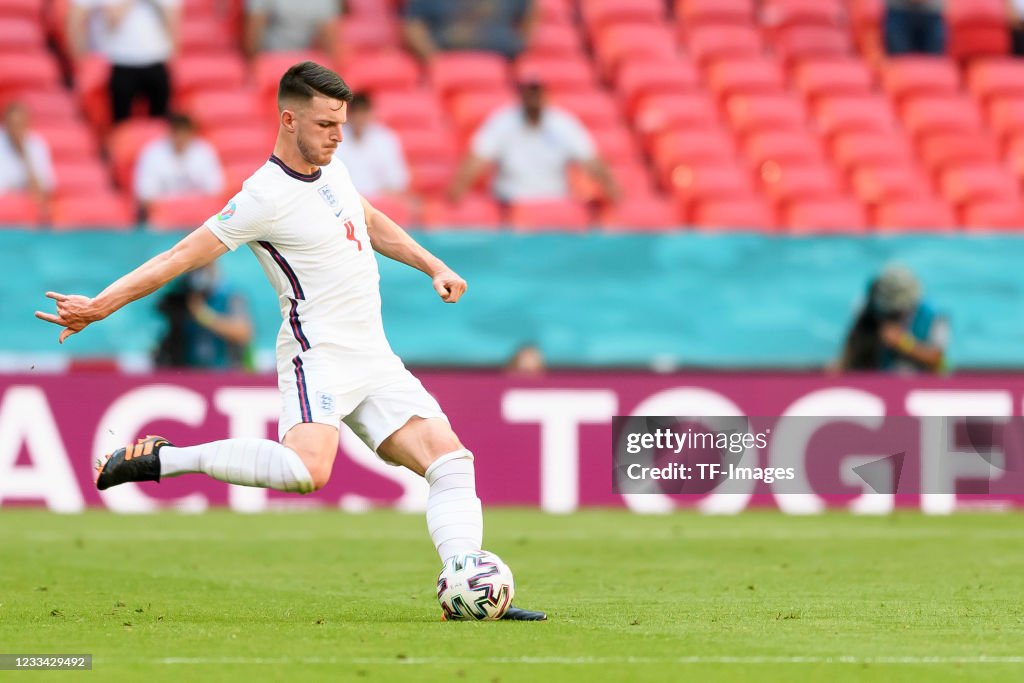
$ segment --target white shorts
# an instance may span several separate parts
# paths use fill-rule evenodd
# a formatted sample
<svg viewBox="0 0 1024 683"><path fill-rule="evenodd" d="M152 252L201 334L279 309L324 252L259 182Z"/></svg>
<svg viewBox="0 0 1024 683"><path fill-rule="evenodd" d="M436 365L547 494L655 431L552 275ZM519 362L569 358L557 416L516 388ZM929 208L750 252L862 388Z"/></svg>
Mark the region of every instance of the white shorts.
<svg viewBox="0 0 1024 683"><path fill-rule="evenodd" d="M288 359L278 357L278 382L282 397L282 410L278 428L280 440L296 424L314 422L339 428L342 421L374 452L384 440L403 426L412 417L447 419L437 402L393 353L357 357L327 346L315 346Z"/></svg>

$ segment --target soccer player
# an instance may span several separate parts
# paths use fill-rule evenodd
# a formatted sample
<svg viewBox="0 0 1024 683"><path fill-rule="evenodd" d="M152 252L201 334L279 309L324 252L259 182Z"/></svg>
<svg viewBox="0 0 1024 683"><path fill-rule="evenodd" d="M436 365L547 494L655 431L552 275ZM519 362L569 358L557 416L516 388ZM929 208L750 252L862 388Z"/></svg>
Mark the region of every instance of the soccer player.
<svg viewBox="0 0 1024 683"><path fill-rule="evenodd" d="M162 437L150 437L113 452L96 465L96 486L101 490L126 482L153 481L189 473L203 473L220 481L298 493L314 492L327 484L338 449L340 421L346 424L385 461L411 469L428 481L427 526L441 560L482 547L482 510L476 493L473 454L460 443L440 407L392 351L383 332L378 270L372 250L426 273L443 302L455 304L466 291L467 282L358 194L343 163L333 155L340 142L351 90L336 73L310 61L292 66L281 79L278 92L279 130L274 152L222 211L170 248L116 281L95 297L47 292L56 302L57 314L36 311L36 317L62 326L59 343L128 304L155 291L179 275L201 267L246 243L254 253L277 293L283 320L277 339L277 365L282 404L278 442L261 439L231 439L178 448ZM505 619L532 621L546 619L545 613L510 607Z"/></svg>

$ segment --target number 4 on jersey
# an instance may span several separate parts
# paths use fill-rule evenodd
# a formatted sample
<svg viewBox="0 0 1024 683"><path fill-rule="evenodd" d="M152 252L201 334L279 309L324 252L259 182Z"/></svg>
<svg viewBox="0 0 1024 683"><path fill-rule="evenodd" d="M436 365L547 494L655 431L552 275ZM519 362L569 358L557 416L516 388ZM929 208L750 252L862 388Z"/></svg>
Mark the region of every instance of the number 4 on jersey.
<svg viewBox="0 0 1024 683"><path fill-rule="evenodd" d="M355 232L355 227L352 221L350 220L344 223L346 230L346 238L351 241L355 242L359 251L363 250L360 240L356 237Z"/></svg>

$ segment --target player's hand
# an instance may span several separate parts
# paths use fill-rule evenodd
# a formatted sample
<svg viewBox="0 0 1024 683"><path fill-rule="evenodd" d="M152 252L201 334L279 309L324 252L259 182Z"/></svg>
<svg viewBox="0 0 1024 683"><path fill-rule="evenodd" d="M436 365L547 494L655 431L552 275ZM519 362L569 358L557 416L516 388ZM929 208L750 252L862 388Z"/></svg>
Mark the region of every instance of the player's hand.
<svg viewBox="0 0 1024 683"><path fill-rule="evenodd" d="M467 282L454 272L446 269L440 272L433 277L432 283L435 290L445 303L456 303L459 299L467 290Z"/></svg>
<svg viewBox="0 0 1024 683"><path fill-rule="evenodd" d="M40 311L35 311L35 316L42 320L56 324L65 328L60 334L59 340L61 344L70 336L82 330L91 323L102 318L93 311L93 302L91 298L78 295L66 295L54 292L47 292L46 296L56 301L57 315Z"/></svg>

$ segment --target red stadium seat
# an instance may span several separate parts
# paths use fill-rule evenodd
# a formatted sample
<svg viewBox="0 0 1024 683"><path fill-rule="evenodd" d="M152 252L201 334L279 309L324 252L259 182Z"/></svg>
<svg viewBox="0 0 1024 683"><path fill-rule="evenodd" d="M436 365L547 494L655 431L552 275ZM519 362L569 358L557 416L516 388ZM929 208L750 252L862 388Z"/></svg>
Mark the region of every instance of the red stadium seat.
<svg viewBox="0 0 1024 683"><path fill-rule="evenodd" d="M1006 97L998 97L991 102L988 108L988 121L990 126L1001 138L1006 139L1024 131L1024 96L1010 96Z"/></svg>
<svg viewBox="0 0 1024 683"><path fill-rule="evenodd" d="M52 226L55 231L66 231L78 229L96 229L129 230L133 228L136 222L134 210L130 201L121 195L113 192L83 196L73 196L58 198L52 204Z"/></svg>
<svg viewBox="0 0 1024 683"><path fill-rule="evenodd" d="M863 165L876 166L909 165L913 164L913 152L905 136L899 133L849 132L838 136L833 141L831 149L833 161L844 171L850 172Z"/></svg>
<svg viewBox="0 0 1024 683"><path fill-rule="evenodd" d="M708 163L727 164L736 162L736 147L732 137L724 130L713 128L707 128L700 130L682 130L671 132L658 136L653 142L651 153L654 165L662 179L669 182L676 167L680 165L702 165Z"/></svg>
<svg viewBox="0 0 1024 683"><path fill-rule="evenodd" d="M405 90L417 88L422 80L419 64L405 52L395 51L393 52L372 52L353 56L344 69L346 83L355 91L374 92L382 90Z"/></svg>
<svg viewBox="0 0 1024 683"><path fill-rule="evenodd" d="M753 196L743 198L734 198L728 201L712 200L698 202L692 212L692 223L703 228L713 228L717 231L729 230L765 232L773 232L778 227L774 211L761 199Z"/></svg>
<svg viewBox="0 0 1024 683"><path fill-rule="evenodd" d="M831 200L842 196L840 185L831 168L824 163L799 164L783 165L775 163L762 165L760 175L761 185L769 199L778 205L785 204L800 200Z"/></svg>
<svg viewBox="0 0 1024 683"><path fill-rule="evenodd" d="M386 196L379 196L377 197L368 197L367 200L372 204L374 208L382 212L399 225L403 227L410 225L416 224L418 220L414 207L405 199L400 197ZM363 245L365 250L370 245Z"/></svg>
<svg viewBox="0 0 1024 683"><path fill-rule="evenodd" d="M722 97L740 93L778 93L784 90L784 78L778 63L773 60L766 59L725 59L714 62L707 70L707 81L712 90Z"/></svg>
<svg viewBox="0 0 1024 683"><path fill-rule="evenodd" d="M531 31L525 54L531 56L541 56L552 57L559 56L572 57L583 52L582 42L578 30L574 25L567 23L538 23Z"/></svg>
<svg viewBox="0 0 1024 683"><path fill-rule="evenodd" d="M982 200L1013 201L1020 201L1020 190L1016 180L1009 171L1000 165L990 164L968 164L949 168L939 176L939 187L944 197L956 207Z"/></svg>
<svg viewBox="0 0 1024 683"><path fill-rule="evenodd" d="M868 96L841 96L821 98L815 107L815 115L820 132L829 137L848 132L864 132L891 133L897 129L895 116L887 99L881 96L872 95Z"/></svg>
<svg viewBox="0 0 1024 683"><path fill-rule="evenodd" d="M33 90L51 91L62 87L60 72L55 59L48 52L19 53L0 53L0 94Z"/></svg>
<svg viewBox="0 0 1024 683"><path fill-rule="evenodd" d="M435 90L445 98L458 91L506 91L510 83L509 68L504 59L497 54L484 52L461 51L441 53L434 57L430 65L430 78Z"/></svg>
<svg viewBox="0 0 1024 683"><path fill-rule="evenodd" d="M339 40L336 48L343 56L342 62L347 61L347 57L379 51L389 52L402 49L401 33L398 23L386 17L383 18L353 13L336 20L336 34ZM348 74L342 69L343 78Z"/></svg>
<svg viewBox="0 0 1024 683"><path fill-rule="evenodd" d="M801 101L788 94L776 95L738 95L728 98L725 104L725 111L733 129L739 136L764 130L778 131L783 130L795 130L803 132L808 128L807 115Z"/></svg>
<svg viewBox="0 0 1024 683"><path fill-rule="evenodd" d="M616 82L618 92L625 98L627 111L634 112L641 97L652 94L675 94L689 92L700 87L700 77L692 62L679 59L669 64L656 60L636 59L624 63L618 72Z"/></svg>
<svg viewBox="0 0 1024 683"><path fill-rule="evenodd" d="M222 164L245 163L254 169L266 162L272 150L276 137L277 129L264 123L251 122L247 124L239 124L233 127L212 129L206 132L203 137L215 148Z"/></svg>
<svg viewBox="0 0 1024 683"><path fill-rule="evenodd" d="M797 25L778 29L772 42L776 53L789 65L804 59L827 58L843 58L853 54L853 46L847 29L834 26L811 26Z"/></svg>
<svg viewBox="0 0 1024 683"><path fill-rule="evenodd" d="M55 194L59 196L88 196L94 194L101 194L112 191L111 179L106 167L96 156L88 159L65 160L61 158L54 159L54 169L56 180Z"/></svg>
<svg viewBox="0 0 1024 683"><path fill-rule="evenodd" d="M767 164L774 164L784 166L795 165L820 164L824 163L824 155L820 141L806 130L767 130L751 136L745 141L744 150L752 168L760 171Z"/></svg>
<svg viewBox="0 0 1024 683"><path fill-rule="evenodd" d="M47 142L52 154L55 150L60 159L71 161L94 159L98 158L99 148L95 135L88 125L80 121L44 121L35 121L32 126L32 130L39 135Z"/></svg>
<svg viewBox="0 0 1024 683"><path fill-rule="evenodd" d="M759 32L752 26L726 24L728 25L704 25L691 28L687 31L683 42L696 62L703 64L719 59L760 59L764 57L765 49Z"/></svg>
<svg viewBox="0 0 1024 683"><path fill-rule="evenodd" d="M726 24L749 25L755 22L754 0L676 0L675 4L676 14L685 25L714 24Z"/></svg>
<svg viewBox="0 0 1024 683"><path fill-rule="evenodd" d="M179 49L184 54L211 54L218 55L230 52L236 48L232 41L232 37L215 15L204 14L196 15L185 13L179 25Z"/></svg>
<svg viewBox="0 0 1024 683"><path fill-rule="evenodd" d="M882 26L882 19L884 11L884 0L849 0L848 4L849 22L852 26L854 38L859 50L870 64L878 64L884 57Z"/></svg>
<svg viewBox="0 0 1024 683"><path fill-rule="evenodd" d="M516 232L585 232L591 223L588 213L582 205L576 202L551 200L550 201L516 202L509 205L508 222Z"/></svg>
<svg viewBox="0 0 1024 683"><path fill-rule="evenodd" d="M897 200L915 200L932 196L929 182L916 167L906 164L896 165L864 165L856 169L851 176L851 184L854 194L866 205L876 205Z"/></svg>
<svg viewBox="0 0 1024 683"><path fill-rule="evenodd" d="M650 198L656 194L653 188L647 166L640 159L616 163L610 171L620 191L621 198L626 199ZM568 178L571 196L578 201L605 203L610 200L604 188L582 164L571 164L568 169Z"/></svg>
<svg viewBox="0 0 1024 683"><path fill-rule="evenodd" d="M628 22L657 24L665 19L664 3L660 0L588 0L580 5L581 15L585 24L592 29L614 23L624 23Z"/></svg>
<svg viewBox="0 0 1024 683"><path fill-rule="evenodd" d="M231 91L205 90L194 93L189 99L184 109L201 130L207 131L216 129L237 127L240 123L245 126L260 125L267 126L266 121L275 119L276 111L271 111L264 101L253 89Z"/></svg>
<svg viewBox="0 0 1024 683"><path fill-rule="evenodd" d="M388 91L375 94L373 98L373 107L376 117L390 127L398 129L416 127L430 130L445 126L446 117L439 101L433 90L423 89L422 90Z"/></svg>
<svg viewBox="0 0 1024 683"><path fill-rule="evenodd" d="M931 172L936 173L951 165L976 164L994 164L999 162L999 153L996 143L987 135L953 134L938 134L930 136L921 141L919 148L919 157Z"/></svg>
<svg viewBox="0 0 1024 683"><path fill-rule="evenodd" d="M42 122L46 124L71 124L81 122L77 104L68 90L62 88L51 90L31 90L14 93L8 93L0 99L0 109L17 100L28 109L33 125Z"/></svg>
<svg viewBox="0 0 1024 683"><path fill-rule="evenodd" d="M442 159L422 159L415 162L410 162L410 189L417 194L428 196L443 194L451 184L457 169L457 164L454 160Z"/></svg>
<svg viewBox="0 0 1024 683"><path fill-rule="evenodd" d="M1015 57L997 58L973 60L968 67L967 76L968 87L974 95L984 101L988 101L993 98L1009 96L1018 97L1024 97L1024 62Z"/></svg>
<svg viewBox="0 0 1024 683"><path fill-rule="evenodd" d="M501 209L497 202L485 195L466 195L459 203L453 203L443 199L430 199L424 203L421 220L422 226L428 228L477 228L495 230L501 225Z"/></svg>
<svg viewBox="0 0 1024 683"><path fill-rule="evenodd" d="M591 91L581 92L573 92L553 93L550 99L551 104L572 114L588 129L597 129L621 125L622 119L616 99L606 91L596 89Z"/></svg>
<svg viewBox="0 0 1024 683"><path fill-rule="evenodd" d="M105 59L97 55L91 55L80 59L74 64L73 87L81 109L89 122L97 131L102 132L108 128L111 120L109 88L110 65Z"/></svg>
<svg viewBox="0 0 1024 683"><path fill-rule="evenodd" d="M881 71L883 86L899 102L910 96L931 95L944 96L957 94L961 86L959 73L955 61L945 57L915 55L909 56L894 57L887 60Z"/></svg>
<svg viewBox="0 0 1024 683"><path fill-rule="evenodd" d="M1004 55L1009 52L1010 44L1009 33L1007 29L1008 17L1006 3L1002 0L959 0L948 4L946 11L946 19L949 29L948 53L955 59L969 59L981 56Z"/></svg>
<svg viewBox="0 0 1024 683"><path fill-rule="evenodd" d="M894 232L919 231L931 233L952 231L957 222L950 206L940 199L932 197L920 197L912 200L900 199L885 202L876 207L872 222L881 232Z"/></svg>
<svg viewBox="0 0 1024 683"><path fill-rule="evenodd" d="M241 57L233 53L226 53L222 55L179 55L171 63L171 81L175 94L180 97L189 95L198 90L211 90L230 91L242 89L246 74L245 66ZM284 72L277 74L278 80ZM259 63L260 57L257 61L257 69Z"/></svg>
<svg viewBox="0 0 1024 683"><path fill-rule="evenodd" d="M635 160L640 158L640 151L634 138L629 129L624 125L618 125L591 130L590 134L601 158L613 165L623 162Z"/></svg>
<svg viewBox="0 0 1024 683"><path fill-rule="evenodd" d="M689 165L681 164L672 171L670 187L674 198L687 208L694 203L711 200L723 200L746 199L754 195L750 175L734 163L708 163L699 165L693 164Z"/></svg>
<svg viewBox="0 0 1024 683"><path fill-rule="evenodd" d="M788 232L792 234L855 233L865 232L867 227L867 217L864 207L857 201L850 199L831 198L826 200L810 199L792 202L782 213L782 222Z"/></svg>
<svg viewBox="0 0 1024 683"><path fill-rule="evenodd" d="M8 17L0 13L0 54L14 53L18 54L35 53L45 53L46 47L41 21L18 17Z"/></svg>
<svg viewBox="0 0 1024 683"><path fill-rule="evenodd" d="M616 203L607 205L599 214L599 224L607 232L673 232L678 230L681 223L673 203L665 198L649 196L637 198L625 198Z"/></svg>
<svg viewBox="0 0 1024 683"><path fill-rule="evenodd" d="M952 95L950 96L922 96L909 99L902 108L903 122L909 132L917 139L939 133L950 133L973 134L982 131L982 120L979 109L973 99L964 95Z"/></svg>
<svg viewBox="0 0 1024 683"><path fill-rule="evenodd" d="M984 201L969 204L963 208L961 224L970 231L997 231L1024 232L1024 207L1020 200L1010 200L999 201Z"/></svg>
<svg viewBox="0 0 1024 683"><path fill-rule="evenodd" d="M588 59L580 55L571 57L547 57L525 56L517 60L513 68L517 81L540 81L550 93L593 91L597 86L595 75Z"/></svg>
<svg viewBox="0 0 1024 683"><path fill-rule="evenodd" d="M873 86L873 76L862 59L853 57L840 59L829 58L802 61L794 70L794 79L798 87L809 99L813 100L821 96L852 95L870 94Z"/></svg>
<svg viewBox="0 0 1024 683"><path fill-rule="evenodd" d="M1004 152L1004 157L1009 166L1018 179L1024 180L1024 135L1010 137L1007 141Z"/></svg>
<svg viewBox="0 0 1024 683"><path fill-rule="evenodd" d="M717 125L719 116L713 103L705 94L698 92L682 94L653 94L642 97L638 102L634 116L634 126L648 141L653 137L663 132L684 128L699 128Z"/></svg>
<svg viewBox="0 0 1024 683"><path fill-rule="evenodd" d="M147 222L149 227L156 231L192 230L203 224L206 220L218 213L224 205L221 196L192 195L181 195L156 200L150 203L148 211Z"/></svg>
<svg viewBox="0 0 1024 683"><path fill-rule="evenodd" d="M448 129L417 129L409 128L397 131L406 160L410 163L418 163L424 161L432 161L453 162L457 160L458 154L455 141Z"/></svg>
<svg viewBox="0 0 1024 683"><path fill-rule="evenodd" d="M666 62L678 59L679 54L675 39L670 28L662 24L615 24L600 31L593 39L595 55L602 73L607 77L613 77L621 64L637 59L656 60Z"/></svg>
<svg viewBox="0 0 1024 683"><path fill-rule="evenodd" d="M771 28L777 28L793 26L840 26L844 19L844 10L839 0L763 0L761 7L761 20L764 25Z"/></svg>
<svg viewBox="0 0 1024 683"><path fill-rule="evenodd" d="M130 119L119 124L111 133L106 142L115 180L121 188L130 188L135 165L139 155L144 147L155 139L165 136L169 131L166 121L151 119Z"/></svg>
<svg viewBox="0 0 1024 683"><path fill-rule="evenodd" d="M569 24L573 21L572 16L573 10L571 0L538 0L533 4L536 6L538 15L538 24Z"/></svg>
<svg viewBox="0 0 1024 683"><path fill-rule="evenodd" d="M21 18L29 20L37 21L42 18L45 0L2 0L0 3L0 16Z"/></svg>
<svg viewBox="0 0 1024 683"><path fill-rule="evenodd" d="M28 193L18 193L0 194L0 227L33 227L39 224L42 217L39 203Z"/></svg>

